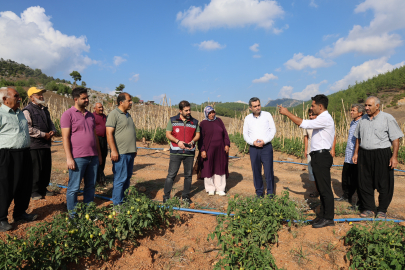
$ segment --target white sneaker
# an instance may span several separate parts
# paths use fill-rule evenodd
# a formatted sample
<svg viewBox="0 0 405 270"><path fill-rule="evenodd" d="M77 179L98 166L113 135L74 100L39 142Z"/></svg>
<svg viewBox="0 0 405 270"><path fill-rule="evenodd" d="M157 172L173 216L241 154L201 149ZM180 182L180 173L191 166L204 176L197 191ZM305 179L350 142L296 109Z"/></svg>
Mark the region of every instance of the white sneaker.
<svg viewBox="0 0 405 270"><path fill-rule="evenodd" d="M211 196L215 195L215 192L214 191L210 191L209 190L208 195Z"/></svg>
<svg viewBox="0 0 405 270"><path fill-rule="evenodd" d="M224 191L220 191L215 193L220 196L225 196L226 194Z"/></svg>

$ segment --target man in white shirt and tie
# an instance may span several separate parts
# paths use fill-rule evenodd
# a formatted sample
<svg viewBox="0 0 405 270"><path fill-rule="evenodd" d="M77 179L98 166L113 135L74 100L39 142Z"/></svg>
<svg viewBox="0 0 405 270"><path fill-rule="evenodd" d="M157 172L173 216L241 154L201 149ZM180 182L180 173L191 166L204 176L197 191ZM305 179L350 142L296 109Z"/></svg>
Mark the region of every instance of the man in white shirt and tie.
<svg viewBox="0 0 405 270"><path fill-rule="evenodd" d="M333 163L333 158L330 152L333 145L335 134L335 128L333 119L327 110L328 102L328 98L322 94L311 98L312 102L311 108L314 114L318 115L316 119L312 120L304 120L290 113L286 108L278 105L280 114L284 115L291 119L296 124L305 129L313 129L313 133L310 147L311 163L313 170L316 185L320 194L321 204L321 210L317 218L312 223L313 228L320 228L328 226L334 226L334 198L331 186L331 178L330 169Z"/></svg>
<svg viewBox="0 0 405 270"><path fill-rule="evenodd" d="M247 115L244 121L243 133L244 139L250 146L250 156L256 194L259 198L264 196L262 173L262 164L264 169L265 178L267 186L267 195L274 195L274 182L273 159L273 150L271 142L276 132L276 128L272 117L269 112L261 111L260 98L254 97L249 100L249 107L252 112L252 114Z"/></svg>

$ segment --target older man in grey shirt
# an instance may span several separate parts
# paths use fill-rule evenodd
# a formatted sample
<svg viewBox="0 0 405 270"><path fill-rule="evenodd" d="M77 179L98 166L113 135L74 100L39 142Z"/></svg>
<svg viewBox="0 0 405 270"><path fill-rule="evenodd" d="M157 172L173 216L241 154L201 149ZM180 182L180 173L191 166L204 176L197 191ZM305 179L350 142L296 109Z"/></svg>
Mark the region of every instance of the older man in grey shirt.
<svg viewBox="0 0 405 270"><path fill-rule="evenodd" d="M365 105L366 113L359 122L354 133L356 140L355 152L352 159L354 164L358 164L358 189L360 193L361 204L364 210L360 215L362 217L374 217L376 207L374 197L374 192L376 188L379 193L379 205L375 216L378 218L386 218L386 213L393 196L394 188L394 169L398 164L399 139L404 136L393 115L379 111L380 101L377 97L370 96L366 101ZM391 144L394 150L391 153Z"/></svg>

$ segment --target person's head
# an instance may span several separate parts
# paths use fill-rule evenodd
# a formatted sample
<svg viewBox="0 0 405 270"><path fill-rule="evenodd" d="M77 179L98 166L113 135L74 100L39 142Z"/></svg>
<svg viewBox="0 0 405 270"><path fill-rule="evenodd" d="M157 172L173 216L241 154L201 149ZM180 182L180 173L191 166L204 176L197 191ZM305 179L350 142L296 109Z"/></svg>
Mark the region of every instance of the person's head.
<svg viewBox="0 0 405 270"><path fill-rule="evenodd" d="M365 109L364 105L360 104L352 104L350 114L352 119L355 120L359 119L359 118L365 114Z"/></svg>
<svg viewBox="0 0 405 270"><path fill-rule="evenodd" d="M102 104L100 103L96 103L94 109L94 110L96 113L97 114L103 114L104 109Z"/></svg>
<svg viewBox="0 0 405 270"><path fill-rule="evenodd" d="M10 108L16 111L20 105L21 99L18 92L15 89L7 87L3 87L1 88L0 89L0 103L5 105Z"/></svg>
<svg viewBox="0 0 405 270"><path fill-rule="evenodd" d="M191 106L189 102L184 100L179 103L179 111L183 118L188 119L191 117Z"/></svg>
<svg viewBox="0 0 405 270"><path fill-rule="evenodd" d="M375 96L371 96L369 97L368 97L365 103L365 109L366 113L370 116L374 115L375 113L379 111L380 104L380 100L376 97Z"/></svg>
<svg viewBox="0 0 405 270"><path fill-rule="evenodd" d="M250 109L254 115L259 115L261 111L261 108L260 99L256 97L252 97L249 101L249 107Z"/></svg>
<svg viewBox="0 0 405 270"><path fill-rule="evenodd" d="M312 109L308 109L308 115L310 120L312 120L316 118L317 116L317 115L313 113Z"/></svg>
<svg viewBox="0 0 405 270"><path fill-rule="evenodd" d="M74 99L75 105L79 106L78 107L83 109L88 106L89 102L89 100L88 93L86 88L78 87L77 87L72 90L72 98Z"/></svg>
<svg viewBox="0 0 405 270"><path fill-rule="evenodd" d="M311 97L312 101L311 108L313 112L313 114L318 115L324 111L326 111L328 106L328 99L325 95L321 94L320 94L313 97Z"/></svg>
<svg viewBox="0 0 405 270"><path fill-rule="evenodd" d="M204 110L205 118L208 120L214 120L216 115L216 113L213 107L211 106L206 106Z"/></svg>
<svg viewBox="0 0 405 270"><path fill-rule="evenodd" d="M125 112L131 109L132 107L132 98L128 93L124 92L122 93L120 93L117 98L117 104L120 109L124 112Z"/></svg>
<svg viewBox="0 0 405 270"><path fill-rule="evenodd" d="M28 90L27 94L30 99L32 103L39 105L44 105L45 103L44 97L43 95L46 90L42 89L38 89L37 87L32 87Z"/></svg>

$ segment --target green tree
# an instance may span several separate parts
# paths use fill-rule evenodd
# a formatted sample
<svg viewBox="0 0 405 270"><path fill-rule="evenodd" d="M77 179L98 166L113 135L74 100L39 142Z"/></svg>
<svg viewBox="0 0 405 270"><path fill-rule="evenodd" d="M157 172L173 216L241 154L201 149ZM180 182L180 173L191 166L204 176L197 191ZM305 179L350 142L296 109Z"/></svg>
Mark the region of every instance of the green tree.
<svg viewBox="0 0 405 270"><path fill-rule="evenodd" d="M27 92L20 86L18 86L14 89L19 93L21 100L24 104L27 103L28 99L28 97Z"/></svg>
<svg viewBox="0 0 405 270"><path fill-rule="evenodd" d="M84 81L82 81L81 85L82 87L86 87L86 82Z"/></svg>
<svg viewBox="0 0 405 270"><path fill-rule="evenodd" d="M77 83L77 81L81 81L81 77L82 78L79 72L77 71L73 71L69 74L73 79L74 81L74 85L77 85L76 81Z"/></svg>
<svg viewBox="0 0 405 270"><path fill-rule="evenodd" d="M133 104L134 103L139 103L140 99L137 97L136 96L132 97Z"/></svg>
<svg viewBox="0 0 405 270"><path fill-rule="evenodd" d="M117 88L116 86L115 92L117 96L118 95L121 93L122 93L122 92L125 87L125 85L124 84L120 84Z"/></svg>

